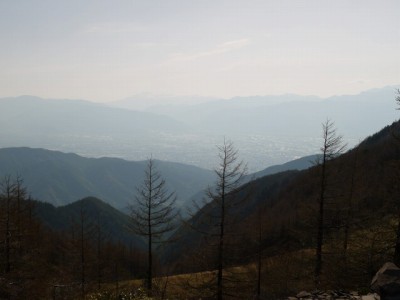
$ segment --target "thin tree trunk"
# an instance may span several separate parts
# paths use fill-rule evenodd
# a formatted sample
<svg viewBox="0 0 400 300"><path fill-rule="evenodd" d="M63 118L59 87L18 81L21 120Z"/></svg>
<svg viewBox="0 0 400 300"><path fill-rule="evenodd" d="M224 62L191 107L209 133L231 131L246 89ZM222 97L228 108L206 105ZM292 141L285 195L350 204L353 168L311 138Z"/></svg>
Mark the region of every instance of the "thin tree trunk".
<svg viewBox="0 0 400 300"><path fill-rule="evenodd" d="M396 233L396 239L395 250L394 254L393 261L397 266L400 266L400 212L398 216L398 221Z"/></svg>
<svg viewBox="0 0 400 300"><path fill-rule="evenodd" d="M152 252L152 225L151 221L152 217L151 215L152 211L152 201L153 203L152 194L152 168L150 168L149 173L150 171L149 178L149 194L148 215L148 276L147 281L148 296L151 297L152 295L152 277L153 279L152 268L153 261Z"/></svg>
<svg viewBox="0 0 400 300"><path fill-rule="evenodd" d="M149 294L150 297L152 294L152 276L153 278L152 271L152 259L153 261L152 254L152 238L150 234L149 238L148 253L148 265L149 263L148 270L148 281L147 286Z"/></svg>
<svg viewBox="0 0 400 300"><path fill-rule="evenodd" d="M258 247L257 273L257 289L256 293L257 299L260 299L261 293L261 280L262 260L262 249L261 245L262 235L261 214L261 212L259 212L259 218L258 223L259 221L258 235Z"/></svg>
<svg viewBox="0 0 400 300"><path fill-rule="evenodd" d="M7 192L6 213L6 235L5 244L6 260L5 273L10 273L11 269L10 254L11 241L10 216L11 197L11 193L10 188L11 190L9 179L6 180L8 180L7 185Z"/></svg>
<svg viewBox="0 0 400 300"><path fill-rule="evenodd" d="M220 225L220 235L218 251L218 264L217 285L217 298L218 300L222 300L223 298L223 257L224 237L224 219L223 212L221 215L222 217ZM222 207L222 211L224 210Z"/></svg>
<svg viewBox="0 0 400 300"><path fill-rule="evenodd" d="M219 240L218 255L218 264L217 285L217 298L218 300L222 300L223 298L223 266L224 252L223 254L224 248L224 238L225 206L225 185L224 187L225 178L223 178L223 181L221 197L221 211L220 232Z"/></svg>
<svg viewBox="0 0 400 300"><path fill-rule="evenodd" d="M100 221L98 216L97 233L97 274L98 290L100 290L101 286L102 277L101 262L101 242L102 236L101 234Z"/></svg>
<svg viewBox="0 0 400 300"><path fill-rule="evenodd" d="M133 277L134 272L133 267L133 259L132 261L133 255L133 249L132 240L130 241L129 256L129 261L130 263L129 268L130 272L130 276Z"/></svg>
<svg viewBox="0 0 400 300"><path fill-rule="evenodd" d="M326 166L326 157L324 152L323 156L321 176L320 194L319 201L318 223L317 226L317 240L316 255L315 276L314 281L315 287L319 287L321 279L322 263L322 250L324 234L324 212L325 192L325 188L326 174L325 170Z"/></svg>
<svg viewBox="0 0 400 300"><path fill-rule="evenodd" d="M85 260L84 241L84 223L83 208L81 208L81 298L84 299L85 299Z"/></svg>
<svg viewBox="0 0 400 300"><path fill-rule="evenodd" d="M118 259L115 263L115 287L116 299L119 299L119 274Z"/></svg>

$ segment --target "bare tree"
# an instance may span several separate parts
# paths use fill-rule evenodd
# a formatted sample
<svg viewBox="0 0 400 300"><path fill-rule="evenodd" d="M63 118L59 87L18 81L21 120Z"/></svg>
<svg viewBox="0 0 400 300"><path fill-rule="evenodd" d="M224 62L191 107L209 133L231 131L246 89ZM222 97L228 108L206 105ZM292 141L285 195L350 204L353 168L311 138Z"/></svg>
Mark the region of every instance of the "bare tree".
<svg viewBox="0 0 400 300"><path fill-rule="evenodd" d="M340 155L344 150L346 146L343 142L343 136L337 135L334 123L328 119L322 124L322 131L323 145L320 149L321 155L318 160L318 164L320 167L320 188L318 202L317 232L316 259L314 279L317 287L320 285L322 266L322 249L324 241L324 217L327 187L328 182L327 169L327 162Z"/></svg>
<svg viewBox="0 0 400 300"><path fill-rule="evenodd" d="M147 162L145 173L144 180L141 186L137 187L136 203L132 208L131 214L132 220L132 229L134 233L143 236L147 239L148 248L147 289L150 297L152 293L153 267L153 245L167 242L166 234L175 229L176 219L178 212L175 208L175 203L177 198L175 192L169 192L166 186L166 182L156 168L154 160L151 157Z"/></svg>
<svg viewBox="0 0 400 300"><path fill-rule="evenodd" d="M396 237L394 253L393 260L395 264L400 265L400 210L398 213L397 227L396 232ZM400 89L397 89L396 92L397 96L396 96L395 100L398 106L397 110L400 110ZM400 136L398 132L395 132L395 129L392 129L392 134L396 141L398 146L400 140Z"/></svg>
<svg viewBox="0 0 400 300"><path fill-rule="evenodd" d="M246 166L240 161L238 161L238 152L231 141L225 141L222 145L218 147L219 164L215 170L216 178L215 185L210 187L206 191L207 201L203 207L195 205L199 212L194 217L191 227L203 236L202 240L204 244L201 246L205 252L204 257L207 262L212 264L206 267L213 269L212 276L206 276L202 283L195 282L194 287L206 291L213 297L220 300L229 295L229 288L238 284L237 279L227 270L229 258L228 247L230 251L235 242L232 237L232 228L238 225L233 216L239 209L239 205L246 196L239 193L243 191L243 178L246 174Z"/></svg>
<svg viewBox="0 0 400 300"><path fill-rule="evenodd" d="M242 168L242 162L236 163L237 159L237 150L234 148L232 143L224 141L223 145L219 147L219 160L220 158L219 168L215 170L217 177L216 187L215 192L212 188L208 190L208 197L218 203L220 207L219 234L218 254L217 283L217 299L223 299L223 280L224 258L224 244L226 220L225 222L227 203L226 204L227 195L233 196L237 192L239 187L242 183L242 179L245 174Z"/></svg>

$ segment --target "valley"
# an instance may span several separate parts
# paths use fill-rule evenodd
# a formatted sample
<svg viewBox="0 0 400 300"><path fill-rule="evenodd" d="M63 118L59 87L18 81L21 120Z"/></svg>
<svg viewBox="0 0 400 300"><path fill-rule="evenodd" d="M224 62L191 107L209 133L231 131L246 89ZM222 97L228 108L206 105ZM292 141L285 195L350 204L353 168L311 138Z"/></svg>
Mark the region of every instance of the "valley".
<svg viewBox="0 0 400 300"><path fill-rule="evenodd" d="M363 92L359 96L302 103L305 109L280 101L261 106L263 99L253 99L242 117L240 113L246 106L243 99L232 99L231 109L222 101L172 108L168 111L136 111L74 100L47 100L35 97L0 99L0 115L8 125L0 131L1 144L15 146L0 148L0 219L5 220L0 227L5 236L2 254L8 280L16 279L19 285L12 288L0 284L4 295L25 295L24 291L33 291L41 298L52 290L49 277L55 279L52 293L70 300L79 297L112 297L125 294L134 299L147 296L159 299L166 297L228 298L233 291L239 298L247 299L249 295L268 295L269 299L279 299L316 286L310 278L318 278L318 286L328 290L339 288L365 290L372 274L384 261L400 257L394 245L397 237L391 228L397 225L397 166L400 156L397 134L400 125L399 120L364 139L359 138L387 117L388 107L376 99L392 90L386 89ZM323 117L329 113L351 129L347 138L337 135L336 123ZM47 265L35 279L24 279L39 263ZM354 107L374 112L374 118L367 112L354 117ZM255 123L268 127L271 121L275 125L264 132L254 129ZM320 152L337 144L339 152ZM323 122L324 135L318 134L318 120ZM19 116L26 116L19 124L11 121ZM365 107L359 105L360 97L366 97ZM293 122L293 128L285 126L286 118ZM36 253L41 253L35 262L28 262ZM313 270L316 260L322 266L318 271ZM38 281L47 283L33 288ZM317 260L313 249L320 252Z"/></svg>
<svg viewBox="0 0 400 300"><path fill-rule="evenodd" d="M27 258L18 258L20 254L12 250L13 262L9 262L17 279L22 269L15 261L29 259L37 249L42 253L37 262L46 262L52 265L51 275L58 280L56 294L69 294L75 297L81 293L74 285L74 280L81 280L78 270L85 268L85 294L90 295L96 290L100 294L109 295L123 293L146 294L138 282L127 284L133 277L138 279L147 277L146 269L147 237L134 234L132 230L132 215L122 207L131 204L135 208L134 188L142 183L147 164L114 158L86 158L70 153L28 148L0 148L0 161L3 215L9 211L12 227L24 233L19 244L9 243L10 250L20 244ZM311 289L313 285L315 232L321 164L315 165L316 155L268 168L258 173L246 175L241 185L231 185L226 197L226 203L225 258L221 275L226 281L235 280L236 284L224 286L223 292L234 291L244 300L253 292L260 281L260 293L269 295L270 299L281 299L302 289ZM385 261L396 255L393 246L397 235L390 229L398 223L395 203L397 195L397 166L400 156L400 148L395 139L400 126L398 121L362 141L357 147L347 150L327 163L328 177L327 204L323 229L327 237L323 245L323 271L321 279L323 289L350 288L364 291L376 269ZM154 248L154 276L153 297L161 297L166 292L172 297L194 297L213 296L216 276L219 272L214 260L219 233L220 191L217 184L222 168L215 174L208 170L172 162L155 161L157 168L168 181L168 189L175 188L188 197L175 203L180 207L193 197L197 203L185 219L176 220L172 234L167 236L170 242L161 247ZM205 190L205 186L215 186L200 199L193 196ZM236 155L232 144L228 142L222 149ZM19 283L25 290L29 282L21 278ZM43 244L44 239L49 239L56 248ZM50 290L44 287L34 291L40 294ZM64 265L66 261L77 267L71 269ZM18 293L18 290L6 289L7 293ZM32 263L24 263L27 268L36 266ZM45 275L39 275L40 281L47 280ZM114 270L112 264L118 264L118 273ZM84 263L79 262L83 254L86 258ZM58 206L36 201L32 199L49 202ZM33 245L30 237L38 239ZM272 276L269 280L257 279ZM343 242L347 245L343 253Z"/></svg>
<svg viewBox="0 0 400 300"><path fill-rule="evenodd" d="M193 165L211 170L217 162L216 147L225 137L233 141L240 151L248 166L250 172L257 172L269 166L282 163L318 152L320 140L319 125L329 117L333 118L349 146L353 146L373 132L385 126L388 120L396 120L396 113L392 99L396 86L384 88L366 91L356 95L346 95L323 99L310 96L286 95L288 96L245 97L220 100L197 104L148 107L143 110L131 110L134 105L123 108L80 100L46 99L29 96L0 99L0 120L5 124L0 134L0 147L25 147L42 148L75 153L88 157L115 157L131 160L145 160L151 155L159 160L176 162ZM18 117L21 122L13 122Z"/></svg>

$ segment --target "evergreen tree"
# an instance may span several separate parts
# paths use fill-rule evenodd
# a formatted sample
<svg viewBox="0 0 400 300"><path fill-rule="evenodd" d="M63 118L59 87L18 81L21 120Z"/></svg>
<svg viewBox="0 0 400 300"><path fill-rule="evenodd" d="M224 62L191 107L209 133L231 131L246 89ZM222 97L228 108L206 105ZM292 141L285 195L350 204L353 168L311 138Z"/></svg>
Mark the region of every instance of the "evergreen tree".
<svg viewBox="0 0 400 300"><path fill-rule="evenodd" d="M166 185L166 182L156 168L154 159L150 158L147 162L144 179L142 185L137 188L136 202L132 209L131 215L132 219L132 228L133 232L146 238L148 246L148 258L147 279L146 286L150 297L152 294L153 288L152 284L153 278L153 265L154 261L153 257L154 245L167 242L166 235L174 229L178 212L175 208L176 197L175 192L169 192Z"/></svg>

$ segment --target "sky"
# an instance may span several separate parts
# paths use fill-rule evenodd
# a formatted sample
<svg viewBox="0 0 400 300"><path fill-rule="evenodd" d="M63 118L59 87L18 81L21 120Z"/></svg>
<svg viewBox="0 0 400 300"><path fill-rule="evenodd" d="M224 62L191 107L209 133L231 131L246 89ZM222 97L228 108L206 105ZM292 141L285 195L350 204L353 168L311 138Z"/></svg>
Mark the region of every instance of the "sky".
<svg viewBox="0 0 400 300"><path fill-rule="evenodd" d="M226 98L237 96L266 95L291 93L324 97L343 94L353 94L364 90L400 83L400 1L396 0L260 0L192 0L109 0L27 0L23 1L1 0L0 5L0 97L27 95L34 95L46 98L67 98L106 102L146 93L158 95L190 95Z"/></svg>

